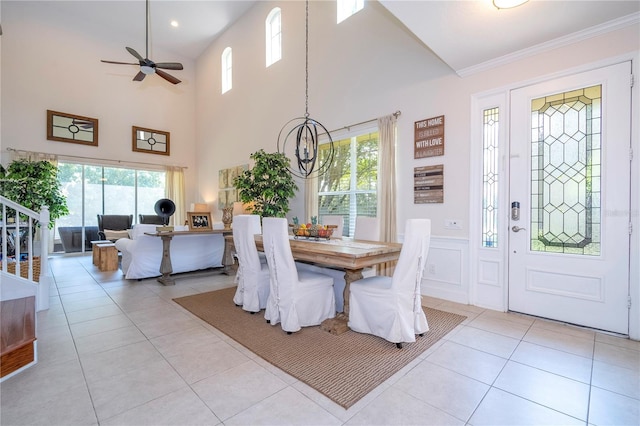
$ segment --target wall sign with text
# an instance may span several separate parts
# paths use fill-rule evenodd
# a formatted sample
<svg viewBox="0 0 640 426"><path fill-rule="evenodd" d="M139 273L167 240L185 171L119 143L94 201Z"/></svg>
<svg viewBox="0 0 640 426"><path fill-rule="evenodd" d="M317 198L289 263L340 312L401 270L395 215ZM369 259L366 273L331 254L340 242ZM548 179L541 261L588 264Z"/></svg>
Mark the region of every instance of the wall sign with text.
<svg viewBox="0 0 640 426"><path fill-rule="evenodd" d="M414 135L414 159L444 155L445 139L444 131L445 129L445 118L443 114L442 116L435 117L415 122Z"/></svg>
<svg viewBox="0 0 640 426"><path fill-rule="evenodd" d="M443 165L437 165L433 166L414 167L414 204L439 203L443 203L443 184L444 182Z"/></svg>

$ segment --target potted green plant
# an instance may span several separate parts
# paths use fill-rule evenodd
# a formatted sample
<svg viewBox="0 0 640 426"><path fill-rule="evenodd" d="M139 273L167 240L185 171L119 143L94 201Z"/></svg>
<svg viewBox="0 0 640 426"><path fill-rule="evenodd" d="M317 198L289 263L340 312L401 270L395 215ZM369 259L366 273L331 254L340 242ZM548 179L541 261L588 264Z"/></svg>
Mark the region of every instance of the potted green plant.
<svg viewBox="0 0 640 426"><path fill-rule="evenodd" d="M251 154L250 157L255 163L252 169L245 171L234 179L234 184L238 191L240 201L246 204L249 212L264 217L284 217L289 210L289 199L293 197L298 188L289 169L290 161L283 153L267 153L262 149Z"/></svg>
<svg viewBox="0 0 640 426"><path fill-rule="evenodd" d="M48 161L32 161L25 159L12 161L6 169L0 164L0 194L5 197L25 207L38 212L44 204L49 207L50 217L49 229L53 227L56 218L69 214L66 199L61 190L61 186L57 178L57 167Z"/></svg>

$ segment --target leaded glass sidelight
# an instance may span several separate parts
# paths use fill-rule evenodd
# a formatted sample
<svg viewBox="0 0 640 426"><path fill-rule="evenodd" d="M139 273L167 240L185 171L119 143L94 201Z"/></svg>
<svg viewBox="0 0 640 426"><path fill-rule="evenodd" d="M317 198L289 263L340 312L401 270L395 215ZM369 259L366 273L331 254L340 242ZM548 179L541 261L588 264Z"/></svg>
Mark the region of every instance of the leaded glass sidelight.
<svg viewBox="0 0 640 426"><path fill-rule="evenodd" d="M499 108L492 108L483 111L483 197L482 220L482 241L483 247L498 247L498 195L499 159L498 154Z"/></svg>
<svg viewBox="0 0 640 426"><path fill-rule="evenodd" d="M531 250L536 251L588 255L600 255L601 206L600 201L601 181L601 85L532 99L531 168Z"/></svg>

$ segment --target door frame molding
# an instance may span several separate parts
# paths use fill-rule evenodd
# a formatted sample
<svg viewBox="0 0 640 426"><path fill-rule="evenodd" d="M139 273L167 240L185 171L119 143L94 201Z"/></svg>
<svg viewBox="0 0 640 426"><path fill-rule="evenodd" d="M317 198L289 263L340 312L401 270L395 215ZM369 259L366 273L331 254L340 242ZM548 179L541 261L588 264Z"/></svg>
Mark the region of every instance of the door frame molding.
<svg viewBox="0 0 640 426"><path fill-rule="evenodd" d="M630 286L631 308L629 314L629 337L635 340L640 340L640 129L640 95L639 70L640 54L630 53L531 79L515 82L501 87L471 95L470 156L469 269L469 294L470 304L494 310L507 311L508 307L508 210L509 178L510 114L510 94L512 90L539 83L628 61L632 62L632 71L636 78L636 82L631 90L631 148L635 154L631 166L631 223L634 229L630 242ZM498 218L499 239L497 248L483 248L481 239L482 217L480 213L482 208L482 110L499 106L499 148L500 167L498 180L499 184L499 206L503 212Z"/></svg>

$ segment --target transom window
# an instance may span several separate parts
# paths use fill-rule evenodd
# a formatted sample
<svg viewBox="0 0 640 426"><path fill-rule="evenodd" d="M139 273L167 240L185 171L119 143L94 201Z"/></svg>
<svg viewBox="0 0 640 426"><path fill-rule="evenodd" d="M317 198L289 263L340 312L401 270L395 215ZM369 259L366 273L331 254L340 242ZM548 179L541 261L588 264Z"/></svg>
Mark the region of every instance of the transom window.
<svg viewBox="0 0 640 426"><path fill-rule="evenodd" d="M222 78L222 93L226 93L228 91L232 88L232 48L228 47L224 49L224 50L221 56L222 72L221 74Z"/></svg>
<svg viewBox="0 0 640 426"><path fill-rule="evenodd" d="M281 59L282 49L281 44L282 44L281 21L281 9L276 7L277 8L272 9L268 15L265 22L266 38L266 66L268 67Z"/></svg>
<svg viewBox="0 0 640 426"><path fill-rule="evenodd" d="M334 156L332 165L326 173L319 177L318 196L319 196L318 211L320 219L325 215L341 215L345 218L344 236L353 236L355 228L355 221L357 216L377 217L377 194L379 138L378 132L374 131L334 142ZM322 159L328 155L328 145L320 145L319 154Z"/></svg>
<svg viewBox="0 0 640 426"><path fill-rule="evenodd" d="M345 20L354 14L363 9L364 5L364 0L337 0L337 24Z"/></svg>

